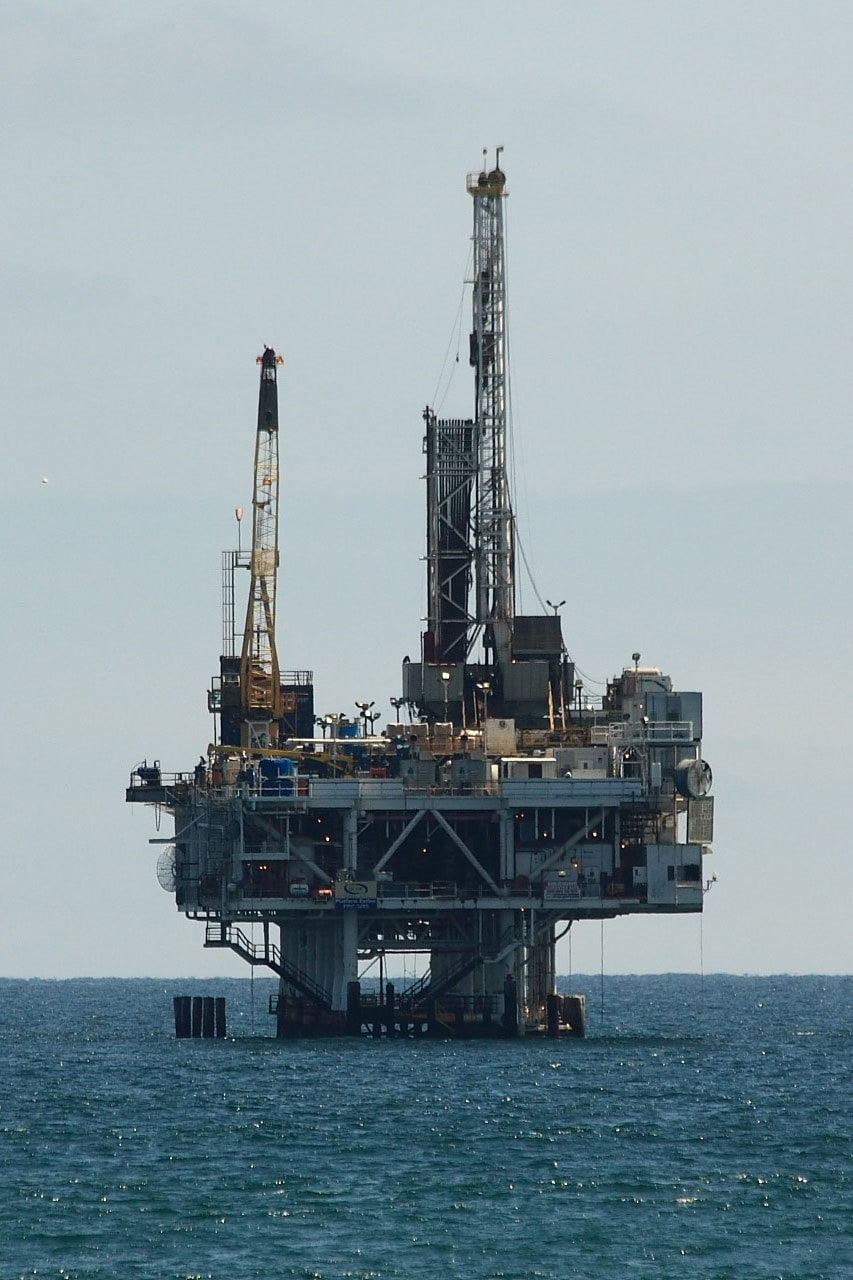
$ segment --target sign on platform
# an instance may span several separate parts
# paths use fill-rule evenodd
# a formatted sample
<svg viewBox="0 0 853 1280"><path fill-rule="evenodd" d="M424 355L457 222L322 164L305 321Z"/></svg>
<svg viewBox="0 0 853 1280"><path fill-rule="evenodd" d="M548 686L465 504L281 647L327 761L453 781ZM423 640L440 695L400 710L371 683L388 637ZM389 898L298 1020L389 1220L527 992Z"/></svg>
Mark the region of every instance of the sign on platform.
<svg viewBox="0 0 853 1280"><path fill-rule="evenodd" d="M688 800L687 839L688 843L707 844L712 842L713 834L714 796L705 797Z"/></svg>
<svg viewBox="0 0 853 1280"><path fill-rule="evenodd" d="M377 885L375 881L346 880L347 881L336 881L334 886L335 906L340 909L375 908L377 899Z"/></svg>
<svg viewBox="0 0 853 1280"><path fill-rule="evenodd" d="M543 897L547 900L565 899L574 900L581 899L580 885L576 881L563 877L547 878L544 885Z"/></svg>

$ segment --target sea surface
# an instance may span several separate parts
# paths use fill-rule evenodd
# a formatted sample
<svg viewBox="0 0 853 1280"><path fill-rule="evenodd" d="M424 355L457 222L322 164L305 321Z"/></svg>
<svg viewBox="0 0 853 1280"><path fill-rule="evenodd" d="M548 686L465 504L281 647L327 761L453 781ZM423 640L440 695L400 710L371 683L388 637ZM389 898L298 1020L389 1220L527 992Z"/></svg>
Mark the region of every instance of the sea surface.
<svg viewBox="0 0 853 1280"><path fill-rule="evenodd" d="M323 1040L276 1043L267 1009L270 981L140 980L0 981L0 1278L195 1280L306 1280L464 1277L469 1280L558 1280L562 1277L853 1277L853 977L609 976L562 983L590 997L589 1035L585 1041L443 1042ZM223 1041L175 1041L172 1018L173 994L226 995L230 1037Z"/></svg>

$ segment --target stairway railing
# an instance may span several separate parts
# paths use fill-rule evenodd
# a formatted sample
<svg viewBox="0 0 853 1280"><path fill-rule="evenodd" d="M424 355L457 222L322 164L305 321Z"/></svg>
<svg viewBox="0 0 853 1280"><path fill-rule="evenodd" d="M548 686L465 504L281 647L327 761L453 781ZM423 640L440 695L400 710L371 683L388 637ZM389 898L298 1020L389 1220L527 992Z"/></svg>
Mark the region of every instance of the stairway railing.
<svg viewBox="0 0 853 1280"><path fill-rule="evenodd" d="M229 947L251 965L266 965L292 986L325 1011L331 1010L331 999L327 991L307 974L282 956L278 946L266 938L260 943L253 942L238 926L209 921L206 928L205 947Z"/></svg>
<svg viewBox="0 0 853 1280"><path fill-rule="evenodd" d="M400 993L399 1000L401 1007L411 1007L422 1006L431 1000L436 999L469 974L482 962L483 957L477 953L467 957L456 967L439 979L432 978L430 971L409 988Z"/></svg>

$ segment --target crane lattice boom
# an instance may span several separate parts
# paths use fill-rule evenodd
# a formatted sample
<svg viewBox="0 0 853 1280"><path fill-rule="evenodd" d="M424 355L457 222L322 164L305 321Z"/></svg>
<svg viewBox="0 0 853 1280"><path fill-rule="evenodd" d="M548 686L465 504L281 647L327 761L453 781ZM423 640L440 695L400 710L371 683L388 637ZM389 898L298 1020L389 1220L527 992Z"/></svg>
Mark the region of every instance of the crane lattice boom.
<svg viewBox="0 0 853 1280"><path fill-rule="evenodd" d="M276 586L278 563L278 512L279 490L277 366L282 360L272 348L266 348L257 363L261 366L254 470L252 550L249 568L251 577L241 656L240 679L245 746L271 745L277 738L277 726L281 713L281 683L275 636Z"/></svg>

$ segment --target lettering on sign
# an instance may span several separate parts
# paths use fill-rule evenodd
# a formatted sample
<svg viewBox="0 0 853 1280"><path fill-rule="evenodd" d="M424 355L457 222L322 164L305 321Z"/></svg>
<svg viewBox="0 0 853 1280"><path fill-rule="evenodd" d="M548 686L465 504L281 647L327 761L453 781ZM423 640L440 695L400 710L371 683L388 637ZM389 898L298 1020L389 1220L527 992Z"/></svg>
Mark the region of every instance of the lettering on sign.
<svg viewBox="0 0 853 1280"><path fill-rule="evenodd" d="M580 886L576 881L562 878L549 879L545 882L543 895L545 899L567 899L576 900L581 897Z"/></svg>

